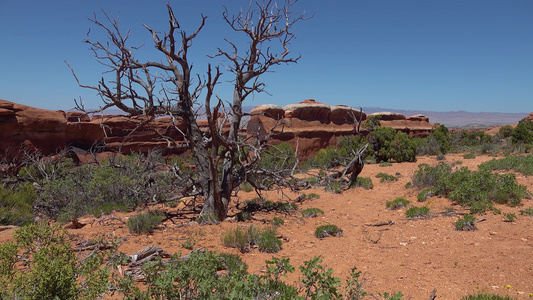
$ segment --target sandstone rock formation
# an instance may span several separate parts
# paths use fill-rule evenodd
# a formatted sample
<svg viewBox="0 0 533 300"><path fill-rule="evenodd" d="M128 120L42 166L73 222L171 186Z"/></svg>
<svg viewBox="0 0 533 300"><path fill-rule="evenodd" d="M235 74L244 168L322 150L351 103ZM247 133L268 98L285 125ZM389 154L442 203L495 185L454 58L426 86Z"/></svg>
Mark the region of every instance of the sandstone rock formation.
<svg viewBox="0 0 533 300"><path fill-rule="evenodd" d="M295 104L288 105L283 108L285 119L279 119L283 114L277 106L269 105L258 106L252 110L252 115L247 127L248 134L253 135L262 140L271 132L271 142L275 144L285 142L289 142L298 153L304 159L313 155L320 149L336 144L339 137L355 134L355 128L354 115L359 119L361 113L359 109L341 105L330 106L311 99ZM433 128L427 117L420 115L409 117L396 113L387 113L383 112L372 115L380 115L382 126L391 127L405 132L411 136L427 136ZM369 134L362 127L362 135ZM362 116L363 122L367 117L363 111ZM277 111L274 115L271 110Z"/></svg>
<svg viewBox="0 0 533 300"><path fill-rule="evenodd" d="M125 154L132 152L144 152L157 147L169 154L180 154L187 150L182 133L185 129L185 123L179 120L175 125L169 117L150 120L142 117L132 117L109 115L96 115L92 116L79 112L66 112L45 110L0 100L0 155L22 146L29 149L38 149L45 155L53 154L68 146L74 147L71 153L80 161L90 160L86 152L96 144L101 144L100 151L119 152ZM246 129L241 133L254 136L261 140L267 139L268 133L272 133L270 143L290 142L301 157L307 158L320 149L336 144L339 137L355 134L355 117L366 121L367 115L358 109L342 105L330 106L310 99L302 102L281 107L276 105L261 105L251 110L251 116ZM420 115L405 117L399 113L378 113L381 117L381 124L407 133L412 136L427 136L432 128L427 117ZM207 129L207 121L198 120L200 127ZM362 135L369 133L362 129ZM229 130L226 125L222 132Z"/></svg>
<svg viewBox="0 0 533 300"><path fill-rule="evenodd" d="M13 156L21 146L30 149L38 149L44 155L54 154L68 146L72 146L79 149L87 150L97 143L103 144L103 150L115 152L129 153L133 151L142 152L158 147L169 153L182 153L187 150L181 143L183 136L176 128L184 130L184 123L179 121L175 127L170 118L159 118L151 121L141 118L130 118L123 116L96 115L91 118L87 115L80 112L71 112L53 111L35 108L3 100L0 100L0 156L10 152Z"/></svg>

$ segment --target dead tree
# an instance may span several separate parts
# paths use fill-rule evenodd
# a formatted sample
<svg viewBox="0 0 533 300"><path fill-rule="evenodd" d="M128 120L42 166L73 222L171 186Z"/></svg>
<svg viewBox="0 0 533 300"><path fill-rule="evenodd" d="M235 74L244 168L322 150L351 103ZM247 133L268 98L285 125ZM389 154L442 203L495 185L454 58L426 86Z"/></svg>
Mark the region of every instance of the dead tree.
<svg viewBox="0 0 533 300"><path fill-rule="evenodd" d="M105 102L101 109L117 107L131 116L145 116L149 118L165 115L170 116L175 120L182 120L187 125L183 134L194 157L197 177L194 181L205 200L200 216L211 215L222 221L226 217L232 191L246 179L246 174L256 165L261 152L265 149L264 145L243 141L239 134L243 115L242 104L250 94L264 92L265 85L260 79L261 75L269 71L276 65L296 63L300 57L291 55L289 45L294 36L294 25L305 18L303 14L292 11L295 0L285 0L282 6L271 0L266 0L252 4L232 17L226 8L222 16L231 29L246 36L248 43L244 49L236 43L226 39L229 50L220 47L213 57L223 57L230 63L226 67L234 76L233 97L227 111L223 104L223 98L215 96L215 86L220 83L221 68L208 65L205 75L193 75L188 57L189 50L205 24L207 16L202 16L200 24L192 34L187 34L175 17L171 7L167 4L169 21L168 31L164 35L145 25L152 37L155 48L162 57L163 61L140 61L134 56L138 47L128 46L129 31L124 34L119 30L117 19L102 10L106 22L100 22L95 16L89 20L106 32L109 40L105 42L86 40L98 61L108 67L107 78L102 77L96 86L80 84L73 70L74 76L81 87L95 90ZM209 130L201 130L197 120L198 105L204 106ZM229 124L229 131L223 131L225 124Z"/></svg>

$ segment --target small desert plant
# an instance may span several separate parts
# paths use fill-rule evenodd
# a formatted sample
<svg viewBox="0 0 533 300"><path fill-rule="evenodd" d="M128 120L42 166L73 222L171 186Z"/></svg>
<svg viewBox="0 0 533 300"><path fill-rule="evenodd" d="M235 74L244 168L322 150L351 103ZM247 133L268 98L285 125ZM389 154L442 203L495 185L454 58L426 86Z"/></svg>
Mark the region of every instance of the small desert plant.
<svg viewBox="0 0 533 300"><path fill-rule="evenodd" d="M417 199L419 202L423 202L425 201L435 194L435 189L433 188L428 188L423 190L417 195Z"/></svg>
<svg viewBox="0 0 533 300"><path fill-rule="evenodd" d="M276 235L276 227L272 227L266 229L261 232L257 241L257 245L259 249L260 252L265 253L276 253L280 251L282 245L282 241L277 238Z"/></svg>
<svg viewBox="0 0 533 300"><path fill-rule="evenodd" d="M246 231L238 227L234 229L226 231L222 236L222 244L227 247L236 248L243 253L251 251L251 248L256 245L258 246L261 252L272 253L278 252L281 248L281 241L276 236L276 228L275 226L263 229L262 231L258 228L252 225Z"/></svg>
<svg viewBox="0 0 533 300"><path fill-rule="evenodd" d="M245 192L252 192L254 189L252 185L248 182L243 182L239 187L241 188L239 189Z"/></svg>
<svg viewBox="0 0 533 300"><path fill-rule="evenodd" d="M409 205L410 201L402 197L399 197L392 201L387 201L386 206L387 208L392 210L401 208L405 208Z"/></svg>
<svg viewBox="0 0 533 300"><path fill-rule="evenodd" d="M464 218L459 218L455 223L454 221L455 230L460 231L468 231L477 230L477 228L475 224L476 218L469 214L467 214L462 217Z"/></svg>
<svg viewBox="0 0 533 300"><path fill-rule="evenodd" d="M298 205L294 203L284 202L278 202L277 205L276 210L280 212L288 212L299 209L298 208Z"/></svg>
<svg viewBox="0 0 533 300"><path fill-rule="evenodd" d="M387 182L398 181L398 178L392 175L391 175L384 173L378 173L376 176L376 178L380 178L380 182Z"/></svg>
<svg viewBox="0 0 533 300"><path fill-rule="evenodd" d="M284 220L283 219L278 217L274 217L272 220L272 225L275 226L280 226L284 224Z"/></svg>
<svg viewBox="0 0 533 300"><path fill-rule="evenodd" d="M318 238L324 238L330 236L338 236L342 235L343 230L338 227L338 226L331 224L325 224L327 225L322 225L317 227L314 235Z"/></svg>
<svg viewBox="0 0 533 300"><path fill-rule="evenodd" d="M461 300L514 300L514 299L508 296L502 296L495 294L491 294L479 293L475 295L469 295L461 298Z"/></svg>
<svg viewBox="0 0 533 300"><path fill-rule="evenodd" d="M127 222L127 226L131 233L139 234L143 233L148 234L153 232L155 228L163 219L163 218L159 212L152 211L152 212L143 213L130 217Z"/></svg>
<svg viewBox="0 0 533 300"><path fill-rule="evenodd" d="M302 216L305 217L315 217L319 214L324 214L323 210L322 210L318 208L309 208L302 211Z"/></svg>
<svg viewBox="0 0 533 300"><path fill-rule="evenodd" d="M342 192L342 186L340 182L337 182L335 181L330 183L325 187L325 191L327 191L338 194Z"/></svg>
<svg viewBox="0 0 533 300"><path fill-rule="evenodd" d="M218 224L219 222L218 218L214 215L210 214L199 215L196 221L198 224L203 225L207 225Z"/></svg>
<svg viewBox="0 0 533 300"><path fill-rule="evenodd" d="M237 221L241 222L249 220L253 219L252 218L252 213L247 211L243 211L245 212L240 212L236 214L236 217Z"/></svg>
<svg viewBox="0 0 533 300"><path fill-rule="evenodd" d="M379 167L385 167L392 166L394 165L390 162L383 162L379 164Z"/></svg>
<svg viewBox="0 0 533 300"><path fill-rule="evenodd" d="M404 187L407 189L411 188L413 186L412 182L407 182Z"/></svg>
<svg viewBox="0 0 533 300"><path fill-rule="evenodd" d="M365 177L357 177L356 181L355 182L352 186L353 187L361 187L366 190L371 189L373 189L373 184L371 178Z"/></svg>
<svg viewBox="0 0 533 300"><path fill-rule="evenodd" d="M520 210L520 214L522 215L526 215L532 217L533 217L533 208L526 208L528 209Z"/></svg>
<svg viewBox="0 0 533 300"><path fill-rule="evenodd" d="M514 222L517 218L516 214L514 213L504 213L503 215L505 223L506 222Z"/></svg>
<svg viewBox="0 0 533 300"><path fill-rule="evenodd" d="M196 240L189 238L187 238L185 242L181 243L181 246L186 249L191 250L192 250L196 243Z"/></svg>
<svg viewBox="0 0 533 300"><path fill-rule="evenodd" d="M321 198L319 197L321 196L315 193L305 194L306 193L302 194L303 199L308 200L312 200Z"/></svg>
<svg viewBox="0 0 533 300"><path fill-rule="evenodd" d="M426 216L429 215L430 211L428 207L423 206L421 207L413 207L409 208L406 212L406 217L409 218L421 218Z"/></svg>
<svg viewBox="0 0 533 300"><path fill-rule="evenodd" d="M94 299L101 298L107 291L109 287L109 271L104 265L104 260L109 257L110 252L103 252L81 253L73 249L68 239L68 233L63 228L44 225L29 224L15 231L13 240L0 245L0 299Z"/></svg>
<svg viewBox="0 0 533 300"><path fill-rule="evenodd" d="M37 197L37 195L32 185L27 183L17 191L12 191L8 189L4 189L0 184L0 225L15 225L19 226L31 223L33 218L32 206Z"/></svg>
<svg viewBox="0 0 533 300"><path fill-rule="evenodd" d="M463 154L463 159L475 159L475 155L472 153L468 153L464 155Z"/></svg>

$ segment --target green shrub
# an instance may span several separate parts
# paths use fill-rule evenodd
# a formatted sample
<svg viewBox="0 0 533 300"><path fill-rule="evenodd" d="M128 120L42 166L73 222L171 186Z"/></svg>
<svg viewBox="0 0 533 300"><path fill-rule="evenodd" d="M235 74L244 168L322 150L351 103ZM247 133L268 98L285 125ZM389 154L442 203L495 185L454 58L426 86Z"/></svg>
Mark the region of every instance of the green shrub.
<svg viewBox="0 0 533 300"><path fill-rule="evenodd" d="M148 201L162 201L169 198L184 185L186 181L180 180L170 172L162 170L156 166L164 161L159 152L151 152L147 154L134 154L124 157L118 157L101 161L99 165L87 164L75 167L70 159L62 159L56 162L47 163L43 166L30 165L20 170L19 175L21 179L38 183L42 187L34 204L34 210L46 217L63 221L67 221L91 213L97 213L102 208L109 206L114 206L131 210Z"/></svg>
<svg viewBox="0 0 533 300"><path fill-rule="evenodd" d="M327 225L322 225L317 227L314 235L318 238L324 238L330 236L337 236L342 235L343 230L338 227L338 226L331 224L325 224Z"/></svg>
<svg viewBox="0 0 533 300"><path fill-rule="evenodd" d="M272 253L278 252L281 248L281 241L276 236L276 227L270 227L262 230L252 225L246 230L244 230L239 227L226 231L222 236L222 244L227 247L239 249L240 253L249 252L253 246L258 245L261 252Z"/></svg>
<svg viewBox="0 0 533 300"><path fill-rule="evenodd" d="M513 130L511 134L511 140L513 144L532 144L533 142L533 121L527 120L521 120L518 124Z"/></svg>
<svg viewBox="0 0 533 300"><path fill-rule="evenodd" d="M491 294L479 293L475 295L470 295L462 297L461 300L516 300L508 296L502 296L495 294Z"/></svg>
<svg viewBox="0 0 533 300"><path fill-rule="evenodd" d="M304 262L304 265L299 268L303 277L301 281L304 287L302 293L304 299L336 299L340 297L338 289L340 285L340 279L332 276L334 270L330 268L327 269L319 264L322 262L321 258L315 256L311 260Z"/></svg>
<svg viewBox="0 0 533 300"><path fill-rule="evenodd" d="M501 138L506 138L511 137L512 133L514 129L511 125L505 125L501 127L500 128L498 132L498 136Z"/></svg>
<svg viewBox="0 0 533 300"><path fill-rule="evenodd" d="M252 185L248 182L242 182L240 186L240 190L241 190L245 192L252 192L254 189Z"/></svg>
<svg viewBox="0 0 533 300"><path fill-rule="evenodd" d="M504 221L507 222L514 222L517 218L517 217L515 213L505 213L503 214L504 218Z"/></svg>
<svg viewBox="0 0 533 300"><path fill-rule="evenodd" d="M475 155L473 153L470 153L463 155L463 159L475 159Z"/></svg>
<svg viewBox="0 0 533 300"><path fill-rule="evenodd" d="M163 219L163 218L159 212L155 212L151 212L143 213L136 215L130 217L127 222L127 227L131 233L140 234L145 233L143 234L148 234L153 232L155 228Z"/></svg>
<svg viewBox="0 0 533 300"><path fill-rule="evenodd" d="M325 187L325 191L338 194L342 192L342 186L340 182L334 181L330 183Z"/></svg>
<svg viewBox="0 0 533 300"><path fill-rule="evenodd" d="M272 220L272 225L275 226L280 226L284 224L284 220L283 219L278 217L274 217Z"/></svg>
<svg viewBox="0 0 533 300"><path fill-rule="evenodd" d="M315 193L307 194L303 193L305 194L302 195L304 200L313 200L321 198L319 197L321 196Z"/></svg>
<svg viewBox="0 0 533 300"><path fill-rule="evenodd" d="M494 159L490 161L481 164L478 168L487 168L491 170L504 171L514 170L515 171L521 173L525 175L533 175L533 155L519 156L514 155L501 159Z"/></svg>
<svg viewBox="0 0 533 300"><path fill-rule="evenodd" d="M455 230L460 231L468 231L477 230L477 228L475 224L476 218L469 214L467 214L462 217L464 218L459 218L455 223L454 221Z"/></svg>
<svg viewBox="0 0 533 300"><path fill-rule="evenodd" d="M429 215L430 211L428 207L423 206L421 207L412 207L407 210L406 211L406 217L409 218L421 218L426 216Z"/></svg>
<svg viewBox="0 0 533 300"><path fill-rule="evenodd" d="M386 208L393 210L401 208L405 208L409 205L410 201L402 197L399 197L392 201L387 201L386 206Z"/></svg>
<svg viewBox="0 0 533 300"><path fill-rule="evenodd" d="M24 185L17 191L13 191L0 187L0 225L12 225L19 226L29 224L33 221L33 204L37 197L34 187L28 183Z"/></svg>
<svg viewBox="0 0 533 300"><path fill-rule="evenodd" d="M276 235L276 227L272 227L266 229L261 232L257 241L257 244L260 252L265 253L276 253L280 251L282 245L282 241L277 238Z"/></svg>
<svg viewBox="0 0 533 300"><path fill-rule="evenodd" d="M210 225L217 224L220 222L217 216L210 214L205 214L203 215L199 215L196 220L197 223L201 225Z"/></svg>
<svg viewBox="0 0 533 300"><path fill-rule="evenodd" d="M242 222L247 221L252 219L252 213L247 211L243 211L245 212L240 212L236 214L236 219L238 222Z"/></svg>
<svg viewBox="0 0 533 300"><path fill-rule="evenodd" d="M420 202L424 202L429 199L429 198L435 194L435 189L433 188L429 188L422 190L417 196L417 200Z"/></svg>
<svg viewBox="0 0 533 300"><path fill-rule="evenodd" d="M93 299L100 298L109 288L109 272L104 265L104 259L110 252L99 253L95 252L90 255L76 251L72 248L68 240L67 231L58 227L51 227L47 225L39 225L31 224L14 231L14 240L0 245L0 298L5 299Z"/></svg>
<svg viewBox="0 0 533 300"><path fill-rule="evenodd" d="M383 162L379 164L379 167L385 167L392 166L394 165L390 162Z"/></svg>
<svg viewBox="0 0 533 300"><path fill-rule="evenodd" d="M189 238L187 238L185 242L181 243L181 246L186 249L191 250L192 250L196 243L196 240Z"/></svg>
<svg viewBox="0 0 533 300"><path fill-rule="evenodd" d="M384 173L378 173L376 176L376 178L381 178L380 181L381 182L387 182L398 181L398 178L392 175L391 175Z"/></svg>
<svg viewBox="0 0 533 300"><path fill-rule="evenodd" d="M366 190L371 189L373 189L373 184L371 178L365 177L357 177L356 181L355 182L352 186L352 188L355 187L361 187Z"/></svg>
<svg viewBox="0 0 533 300"><path fill-rule="evenodd" d="M414 173L412 180L414 186L432 188L434 195L441 196L446 196L457 203L463 206L470 206L471 214L483 213L489 208L492 202L514 206L519 205L522 198L527 197L529 194L525 186L518 185L514 174L503 174L503 175L492 173L487 165L479 167L479 171L471 171L464 167L454 172L451 172L451 166L444 163L440 163L434 167L424 164L419 165L419 169ZM421 195L421 199L425 198Z"/></svg>
<svg viewBox="0 0 533 300"><path fill-rule="evenodd" d="M323 210L322 210L318 208L309 208L302 211L302 216L305 217L315 217L319 214L324 214Z"/></svg>
<svg viewBox="0 0 533 300"><path fill-rule="evenodd" d="M391 159L397 162L412 162L416 161L416 144L406 133L398 131L389 127L379 127L370 133L370 137L369 140L372 145L376 159L378 163L390 161Z"/></svg>
<svg viewBox="0 0 533 300"><path fill-rule="evenodd" d="M282 212L288 212L299 209L298 208L298 205L294 203L284 202L278 202L276 208L277 211Z"/></svg>
<svg viewBox="0 0 533 300"><path fill-rule="evenodd" d="M533 217L533 208L526 208L528 209L520 210L520 214L522 215L526 215L532 217Z"/></svg>

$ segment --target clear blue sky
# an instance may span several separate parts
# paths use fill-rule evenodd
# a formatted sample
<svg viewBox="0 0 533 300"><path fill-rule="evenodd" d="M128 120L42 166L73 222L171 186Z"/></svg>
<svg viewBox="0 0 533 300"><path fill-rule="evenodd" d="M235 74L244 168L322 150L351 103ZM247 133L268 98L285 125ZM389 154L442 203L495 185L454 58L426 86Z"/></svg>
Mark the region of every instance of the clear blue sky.
<svg viewBox="0 0 533 300"><path fill-rule="evenodd" d="M414 109L438 111L533 112L533 0L498 1L492 0L364 0L301 0L296 7L315 17L297 25L292 51L303 56L298 64L278 66L263 78L271 95L259 94L247 100L247 106L271 103L283 106L310 98L333 105L374 106L397 109ZM98 64L83 41L92 24L85 18L100 10L94 0L0 0L0 99L48 109L71 109L74 105L73 99L81 97L88 107L98 107L101 103L95 93L78 87L64 60L72 65L83 83L96 85L104 68ZM231 11L249 1L193 0L169 0L182 26L190 32L199 24L201 12L208 16L207 24L191 49L195 72L203 73L209 60L205 55L216 53L216 45L224 45L223 37L235 37L221 20L222 4L227 2ZM145 42L144 53L152 51L151 37L143 27L143 23L162 31L167 28L166 0L99 0L104 9L120 16L121 28L132 30L133 39L138 44ZM216 92L223 99L231 98L231 87L227 83ZM103 35L93 27L91 37L103 40Z"/></svg>

